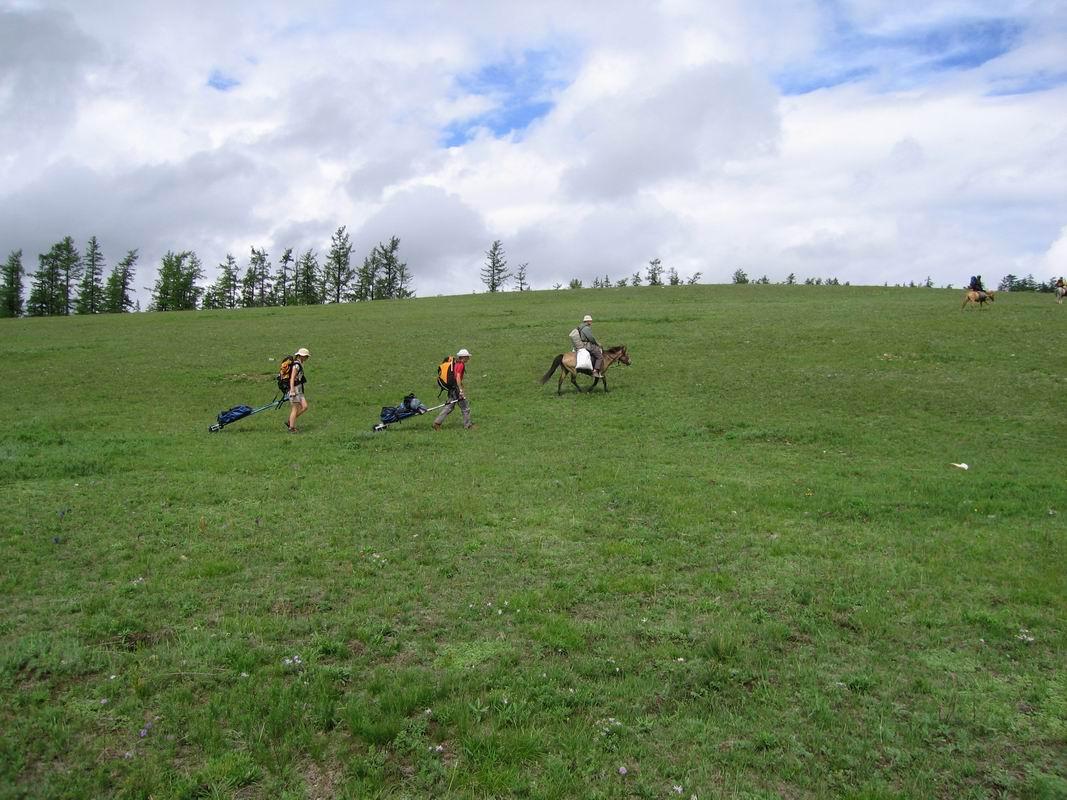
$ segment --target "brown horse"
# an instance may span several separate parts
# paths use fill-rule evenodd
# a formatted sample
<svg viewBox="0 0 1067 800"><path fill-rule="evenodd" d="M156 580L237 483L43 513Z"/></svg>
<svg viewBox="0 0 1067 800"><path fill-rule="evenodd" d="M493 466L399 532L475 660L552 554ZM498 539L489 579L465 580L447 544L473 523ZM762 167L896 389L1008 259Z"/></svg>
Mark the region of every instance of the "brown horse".
<svg viewBox="0 0 1067 800"><path fill-rule="evenodd" d="M561 394L563 382L568 375L578 393L582 391L576 380L576 352L556 355L551 367L539 381L543 386L557 369L561 368L557 390L557 394ZM603 382L604 391L608 392L606 373L610 366L616 362L626 365L632 364L624 345L608 348L603 351L603 364L600 378L595 378L588 391L592 391L599 382Z"/></svg>
<svg viewBox="0 0 1067 800"><path fill-rule="evenodd" d="M976 304L981 308L987 302L995 302L995 296L993 292L989 292L972 290L967 290L964 295L964 301L961 310L969 304Z"/></svg>

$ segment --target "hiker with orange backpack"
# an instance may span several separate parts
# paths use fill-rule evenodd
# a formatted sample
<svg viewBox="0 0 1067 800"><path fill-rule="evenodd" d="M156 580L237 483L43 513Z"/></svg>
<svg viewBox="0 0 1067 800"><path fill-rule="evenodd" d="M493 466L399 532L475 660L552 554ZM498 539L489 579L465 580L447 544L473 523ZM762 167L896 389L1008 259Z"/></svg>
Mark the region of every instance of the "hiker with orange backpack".
<svg viewBox="0 0 1067 800"><path fill-rule="evenodd" d="M473 427L470 416L470 408L463 381L465 372L465 367L470 358L470 352L465 348L459 350L454 357L449 357L440 364L438 382L443 389L448 391L448 402L441 411L433 423L433 430L440 430L445 419L451 412L456 404L460 405L463 415L464 428L469 429Z"/></svg>
<svg viewBox="0 0 1067 800"><path fill-rule="evenodd" d="M306 348L300 348L291 358L283 361L279 378L279 386L288 396L291 406L291 410L286 426L290 433L297 433L296 422L297 418L308 410L308 404L304 396L304 385L306 381L303 365L311 355ZM288 372L288 381L284 380L286 371Z"/></svg>

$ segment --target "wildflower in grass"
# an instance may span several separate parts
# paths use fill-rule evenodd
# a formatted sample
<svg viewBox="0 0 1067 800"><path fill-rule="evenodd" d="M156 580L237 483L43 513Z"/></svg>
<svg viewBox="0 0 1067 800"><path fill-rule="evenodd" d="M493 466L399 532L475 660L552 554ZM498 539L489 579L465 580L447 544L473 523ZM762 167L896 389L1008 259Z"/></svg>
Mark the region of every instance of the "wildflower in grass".
<svg viewBox="0 0 1067 800"><path fill-rule="evenodd" d="M1022 628L1016 638L1021 641L1027 643L1031 643L1035 641L1035 638L1028 629Z"/></svg>
<svg viewBox="0 0 1067 800"><path fill-rule="evenodd" d="M146 728L142 728L139 732L139 734L140 738L144 738L147 737L148 733L148 729Z"/></svg>
<svg viewBox="0 0 1067 800"><path fill-rule="evenodd" d="M624 766L620 766L618 769L618 774L623 777L625 777L628 773L628 769Z"/></svg>
<svg viewBox="0 0 1067 800"><path fill-rule="evenodd" d="M675 793L680 795L683 791L683 787L680 785L673 785L672 789Z"/></svg>
<svg viewBox="0 0 1067 800"><path fill-rule="evenodd" d="M100 705L105 705L109 702L107 698L102 698L100 701Z"/></svg>

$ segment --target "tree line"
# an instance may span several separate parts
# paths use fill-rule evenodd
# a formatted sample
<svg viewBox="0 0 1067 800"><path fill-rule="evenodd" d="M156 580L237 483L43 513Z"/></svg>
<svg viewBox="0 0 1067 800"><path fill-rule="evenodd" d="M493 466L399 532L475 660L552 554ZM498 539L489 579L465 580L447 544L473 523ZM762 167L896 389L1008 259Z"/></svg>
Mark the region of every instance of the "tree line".
<svg viewBox="0 0 1067 800"><path fill-rule="evenodd" d="M148 311L243 308L353 302L414 297L412 272L399 256L400 240L395 236L375 246L358 267L353 264L351 239L344 225L332 235L330 246L323 260L312 247L295 256L292 248L284 249L275 266L264 248L251 247L248 262L243 271L232 253L219 265L217 279L207 287L200 285L205 275L202 263L194 251L168 251L161 259L151 294ZM0 317L39 316L130 312L142 310L132 291L139 251L130 249L105 277L106 262L97 238L92 235L81 253L70 236L66 237L39 256L27 301L23 302L25 272L22 250L12 251L0 270ZM527 280L528 263L521 263L512 273L501 240L492 241L479 276L489 292L505 291L510 281L519 292L532 289ZM697 284L702 276L699 271L684 279L675 268L666 269L659 258L652 258L645 269L614 281L607 275L594 277L591 286L600 288ZM1045 283L1008 274L997 284L1000 291L1054 292L1056 278ZM740 267L732 275L733 284L770 284L766 275L752 281ZM837 278L804 278L804 285L843 285ZM920 283L908 282L907 286L934 288L930 277ZM583 280L573 277L567 286L572 289L584 288ZM798 279L792 272L783 283L796 286Z"/></svg>
<svg viewBox="0 0 1067 800"><path fill-rule="evenodd" d="M218 268L218 277L208 286L201 285L205 275L202 262L194 251L167 251L160 260L153 287L143 287L150 291L149 311L219 309L335 303L414 297L413 276L407 264L399 258L400 239L395 236L375 246L357 267L352 260L353 245L344 225L332 235L330 247L323 259L312 247L295 257L292 248L285 249L275 265L264 248L251 247L247 266L242 270L234 256L228 253ZM142 310L133 290L139 251L131 250L107 273L104 255L96 236L92 236L81 253L69 235L39 256L28 295L24 303L24 281L28 277L21 249L12 251L0 270L0 317L57 316L76 314L123 313Z"/></svg>

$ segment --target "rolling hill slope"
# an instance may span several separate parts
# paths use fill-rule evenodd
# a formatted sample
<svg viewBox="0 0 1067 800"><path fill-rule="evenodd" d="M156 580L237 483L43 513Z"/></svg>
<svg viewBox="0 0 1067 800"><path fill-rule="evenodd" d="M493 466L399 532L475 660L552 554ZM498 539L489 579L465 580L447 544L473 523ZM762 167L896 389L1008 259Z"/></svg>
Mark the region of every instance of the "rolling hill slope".
<svg viewBox="0 0 1067 800"><path fill-rule="evenodd" d="M959 311L959 291L748 285L533 292L302 308L0 321L0 353L11 377L8 431L0 440L2 595L0 797L799 797L1067 797L1066 583L1067 445L1053 426L1064 414L1067 312L1044 295L1003 295L991 309ZM455 413L436 434L424 416L372 434L379 410L412 391L432 406L436 363L462 346L472 350L468 381L476 430L464 432ZM610 393L577 394L537 382L585 312L604 345L627 344L634 365L608 371ZM301 345L311 349L303 434L287 435L282 411L268 411L209 435L219 409L271 400L277 360Z"/></svg>

